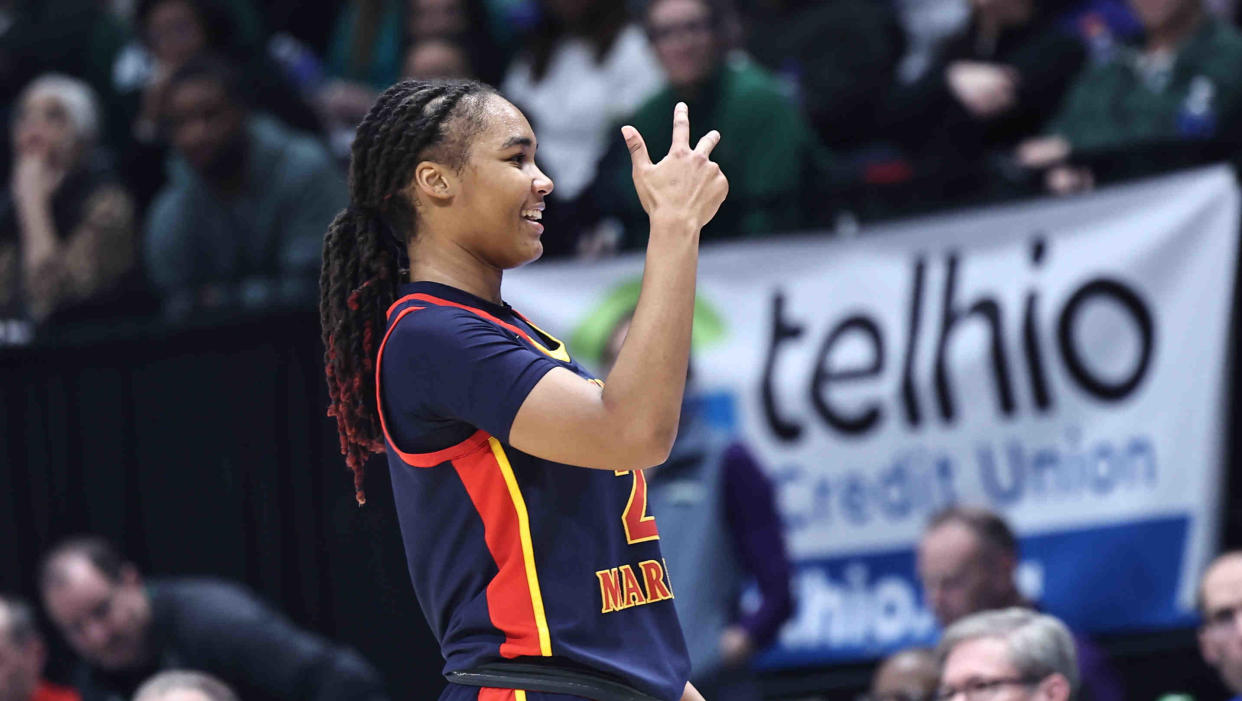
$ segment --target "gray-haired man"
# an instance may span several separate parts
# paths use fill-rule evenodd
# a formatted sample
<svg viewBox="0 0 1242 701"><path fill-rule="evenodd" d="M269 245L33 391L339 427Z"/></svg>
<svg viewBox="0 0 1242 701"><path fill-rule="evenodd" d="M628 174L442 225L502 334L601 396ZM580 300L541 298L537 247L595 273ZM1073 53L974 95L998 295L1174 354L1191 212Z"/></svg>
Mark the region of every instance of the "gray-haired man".
<svg viewBox="0 0 1242 701"><path fill-rule="evenodd" d="M238 696L220 680L205 673L187 670L169 670L158 674L147 680L136 692L133 701L238 701Z"/></svg>
<svg viewBox="0 0 1242 701"><path fill-rule="evenodd" d="M1010 608L974 614L961 619L947 629L937 648L937 657L940 662L941 678L936 697L938 701L977 701L985 698L989 701L1068 701L1075 698L1078 690L1078 670L1073 639L1064 624L1054 617L1023 608Z"/></svg>

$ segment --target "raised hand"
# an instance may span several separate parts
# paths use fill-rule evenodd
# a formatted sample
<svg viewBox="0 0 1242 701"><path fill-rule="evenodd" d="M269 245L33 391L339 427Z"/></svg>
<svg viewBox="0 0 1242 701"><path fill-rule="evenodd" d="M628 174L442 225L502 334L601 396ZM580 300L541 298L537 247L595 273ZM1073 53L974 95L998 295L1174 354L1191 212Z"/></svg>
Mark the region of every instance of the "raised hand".
<svg viewBox="0 0 1242 701"><path fill-rule="evenodd" d="M52 195L64 176L64 171L53 166L47 153L39 152L20 155L11 177L11 192L17 206L22 209L40 208L49 206Z"/></svg>
<svg viewBox="0 0 1242 701"><path fill-rule="evenodd" d="M693 149L689 145L690 127L686 103L678 103L674 110L672 140L668 154L657 163L652 163L642 136L630 125L621 128L632 158L632 176L639 199L652 222L663 221L689 224L696 233L714 217L728 192L728 182L717 164L708 158L722 137L714 129L704 135Z"/></svg>

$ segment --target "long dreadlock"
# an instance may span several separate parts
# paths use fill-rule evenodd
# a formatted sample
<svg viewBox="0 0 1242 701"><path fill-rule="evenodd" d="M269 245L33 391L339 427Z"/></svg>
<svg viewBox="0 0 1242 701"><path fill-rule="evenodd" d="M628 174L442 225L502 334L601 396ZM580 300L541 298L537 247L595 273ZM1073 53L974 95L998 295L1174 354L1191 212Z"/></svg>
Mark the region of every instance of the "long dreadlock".
<svg viewBox="0 0 1242 701"><path fill-rule="evenodd" d="M350 203L330 224L324 242L320 307L322 337L325 347L325 370L330 397L329 415L336 419L342 455L354 476L355 495L360 505L366 501L363 489L364 465L371 454L386 450L376 403L374 377L378 347L386 326L386 310L395 300L407 243L415 234L415 208L405 191L419 162L430 159L460 170L467 159L470 139L482 128L483 99L494 92L488 86L472 81L402 81L382 93L359 126L352 148L349 178Z"/></svg>

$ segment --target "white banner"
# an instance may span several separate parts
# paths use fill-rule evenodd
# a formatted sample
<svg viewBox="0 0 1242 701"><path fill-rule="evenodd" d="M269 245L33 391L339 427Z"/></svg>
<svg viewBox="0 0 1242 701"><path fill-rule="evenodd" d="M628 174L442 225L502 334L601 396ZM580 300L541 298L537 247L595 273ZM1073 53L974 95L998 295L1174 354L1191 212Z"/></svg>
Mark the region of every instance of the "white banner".
<svg viewBox="0 0 1242 701"><path fill-rule="evenodd" d="M1005 513L1023 540L1023 591L1082 630L1114 630L1182 625L1191 611L1195 578L1217 541L1230 317L1239 230L1239 198L1233 174L1222 168L1177 175L1076 198L978 210L869 229L856 239L780 238L707 247L701 256L694 376L712 421L736 429L775 480L794 564L799 611L766 661L776 665L873 655L933 636L933 619L923 606L913 574L912 546L930 513L952 502L983 504ZM643 258L632 256L596 264L543 264L512 273L505 286L507 300L563 339L588 365L611 326L632 304Z"/></svg>

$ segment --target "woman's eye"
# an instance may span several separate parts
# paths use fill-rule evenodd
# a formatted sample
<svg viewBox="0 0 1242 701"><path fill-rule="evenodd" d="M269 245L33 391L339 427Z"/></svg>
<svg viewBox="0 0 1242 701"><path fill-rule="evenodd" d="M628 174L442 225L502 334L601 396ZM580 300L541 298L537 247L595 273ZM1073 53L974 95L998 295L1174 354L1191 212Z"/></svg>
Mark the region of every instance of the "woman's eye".
<svg viewBox="0 0 1242 701"><path fill-rule="evenodd" d="M525 163L526 159L526 154L520 153L513 156L508 159L509 161L520 165Z"/></svg>

